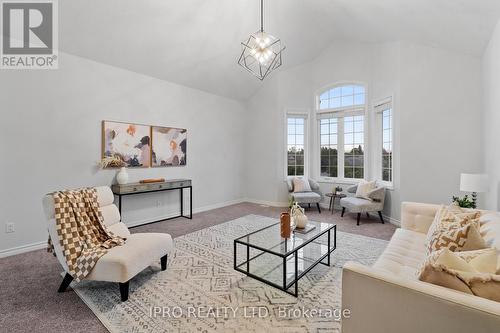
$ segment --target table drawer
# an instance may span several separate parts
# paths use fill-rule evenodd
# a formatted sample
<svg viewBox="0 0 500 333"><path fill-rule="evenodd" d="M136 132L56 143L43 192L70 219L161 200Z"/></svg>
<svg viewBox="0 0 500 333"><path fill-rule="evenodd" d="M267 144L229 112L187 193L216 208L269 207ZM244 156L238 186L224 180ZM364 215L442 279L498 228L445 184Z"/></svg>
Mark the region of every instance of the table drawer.
<svg viewBox="0 0 500 333"><path fill-rule="evenodd" d="M148 186L149 185L132 185L130 186L124 186L120 188L120 192L123 193L128 193L141 192L148 191L150 190Z"/></svg>

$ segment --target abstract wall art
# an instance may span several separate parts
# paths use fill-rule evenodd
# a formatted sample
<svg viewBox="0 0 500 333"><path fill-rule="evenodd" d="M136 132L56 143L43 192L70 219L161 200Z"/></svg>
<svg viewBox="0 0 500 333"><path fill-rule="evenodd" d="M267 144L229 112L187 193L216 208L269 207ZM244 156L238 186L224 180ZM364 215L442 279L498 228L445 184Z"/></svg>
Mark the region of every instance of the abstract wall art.
<svg viewBox="0 0 500 333"><path fill-rule="evenodd" d="M150 167L151 163L151 126L138 124L107 121L102 121L102 159L109 160L108 167Z"/></svg>
<svg viewBox="0 0 500 333"><path fill-rule="evenodd" d="M186 165L187 151L187 130L185 129L166 127L152 126L152 167L171 166L181 166Z"/></svg>

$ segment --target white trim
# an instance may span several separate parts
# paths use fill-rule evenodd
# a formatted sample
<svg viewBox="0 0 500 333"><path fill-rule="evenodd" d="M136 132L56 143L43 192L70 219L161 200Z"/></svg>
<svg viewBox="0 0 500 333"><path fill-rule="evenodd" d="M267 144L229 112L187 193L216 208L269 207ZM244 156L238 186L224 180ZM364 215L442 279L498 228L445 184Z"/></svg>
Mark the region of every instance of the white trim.
<svg viewBox="0 0 500 333"><path fill-rule="evenodd" d="M263 200L255 199L251 198L247 198L243 201L246 202L256 204L269 206L274 207L288 207L289 203L287 202L275 202Z"/></svg>
<svg viewBox="0 0 500 333"><path fill-rule="evenodd" d="M388 222L398 227L401 227L401 223L400 221L389 216L383 215L383 217L385 221L390 221Z"/></svg>
<svg viewBox="0 0 500 333"><path fill-rule="evenodd" d="M1 250L0 251L0 258L3 258L15 255L33 251L38 250L45 248L46 248L47 244L47 240L39 242L23 245L7 249Z"/></svg>
<svg viewBox="0 0 500 333"><path fill-rule="evenodd" d="M394 93L389 96L372 102L372 112L374 116L373 129L374 127L374 150L372 155L374 164L372 168L374 172L373 177L375 179L390 190L394 190L395 174L397 172L395 169L395 145L397 144L395 138L395 120ZM383 111L387 110L387 107L382 108L382 106L386 106L390 106L391 112L391 132L392 154L392 161L391 172L392 181L382 181L382 157L380 153L383 145L382 141L383 139L382 116Z"/></svg>

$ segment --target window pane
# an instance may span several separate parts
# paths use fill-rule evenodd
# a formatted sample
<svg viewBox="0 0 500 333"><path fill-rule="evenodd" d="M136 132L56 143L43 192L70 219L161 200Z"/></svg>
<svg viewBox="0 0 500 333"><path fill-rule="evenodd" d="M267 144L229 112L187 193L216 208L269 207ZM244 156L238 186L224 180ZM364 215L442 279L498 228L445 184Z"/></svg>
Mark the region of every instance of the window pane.
<svg viewBox="0 0 500 333"><path fill-rule="evenodd" d="M352 86L344 86L342 87L341 88L341 92L342 96L351 95L355 94L354 93L354 87Z"/></svg>
<svg viewBox="0 0 500 333"><path fill-rule="evenodd" d="M304 167L304 150L305 138L304 134L305 124L305 119L297 117L287 117L287 171L289 176L298 175L302 175Z"/></svg>
<svg viewBox="0 0 500 333"><path fill-rule="evenodd" d="M364 94L364 87L362 86L354 86L354 93L357 94Z"/></svg>
<svg viewBox="0 0 500 333"><path fill-rule="evenodd" d="M362 133L355 133L354 136L354 143L359 144L363 144L364 142L364 133L360 132Z"/></svg>
<svg viewBox="0 0 500 333"><path fill-rule="evenodd" d="M329 136L330 140L330 145L336 145L337 143L337 136L336 134L332 134Z"/></svg>
<svg viewBox="0 0 500 333"><path fill-rule="evenodd" d="M347 167L345 167L344 170L344 177L347 178L353 178L354 172L353 173L353 168Z"/></svg>
<svg viewBox="0 0 500 333"><path fill-rule="evenodd" d="M331 98L336 97L340 97L341 95L341 88L339 88L341 87L330 90L330 96Z"/></svg>
<svg viewBox="0 0 500 333"><path fill-rule="evenodd" d="M364 123L359 121L358 121L354 123L354 132L364 132Z"/></svg>
<svg viewBox="0 0 500 333"><path fill-rule="evenodd" d="M329 100L329 107L332 108L337 108L341 106L341 102L340 98L334 98Z"/></svg>
<svg viewBox="0 0 500 333"><path fill-rule="evenodd" d="M321 145L329 145L329 136L327 135L321 135Z"/></svg>
<svg viewBox="0 0 500 333"><path fill-rule="evenodd" d="M353 104L353 96L351 95L349 96L342 96L341 105L341 106L345 107L346 106L352 106Z"/></svg>
<svg viewBox="0 0 500 333"><path fill-rule="evenodd" d="M329 99L329 91L328 91L324 92L324 93L320 95L320 100L325 100Z"/></svg>
<svg viewBox="0 0 500 333"><path fill-rule="evenodd" d="M387 109L382 112L382 166L382 180L387 181L392 181L392 127L392 109Z"/></svg>
<svg viewBox="0 0 500 333"><path fill-rule="evenodd" d="M365 104L365 99L364 94L357 94L359 95L354 95L354 105L361 105Z"/></svg>
<svg viewBox="0 0 500 333"><path fill-rule="evenodd" d="M330 176L329 173L329 167L327 166L323 166L322 164L320 171L321 176L325 177L329 177Z"/></svg>
<svg viewBox="0 0 500 333"><path fill-rule="evenodd" d="M354 166L359 167L363 167L364 165L364 156L362 155L357 155L353 157L354 165Z"/></svg>
<svg viewBox="0 0 500 333"><path fill-rule="evenodd" d="M364 178L364 169L362 168L355 168L354 171L354 178L355 178L359 179Z"/></svg>
<svg viewBox="0 0 500 333"><path fill-rule="evenodd" d="M332 122L331 124L330 122L329 129L330 133L337 133L338 129L337 124L337 122Z"/></svg>
<svg viewBox="0 0 500 333"><path fill-rule="evenodd" d="M329 125L328 123L324 123L322 122L320 126L320 134L327 134L329 130Z"/></svg>
<svg viewBox="0 0 500 333"><path fill-rule="evenodd" d="M338 177L338 173L337 169L338 170L336 166L334 167L330 167L329 170L330 177Z"/></svg>
<svg viewBox="0 0 500 333"><path fill-rule="evenodd" d="M344 118L346 119L344 123L344 132L346 133L350 133L354 132L354 123L351 121L346 120L351 118L349 117Z"/></svg>

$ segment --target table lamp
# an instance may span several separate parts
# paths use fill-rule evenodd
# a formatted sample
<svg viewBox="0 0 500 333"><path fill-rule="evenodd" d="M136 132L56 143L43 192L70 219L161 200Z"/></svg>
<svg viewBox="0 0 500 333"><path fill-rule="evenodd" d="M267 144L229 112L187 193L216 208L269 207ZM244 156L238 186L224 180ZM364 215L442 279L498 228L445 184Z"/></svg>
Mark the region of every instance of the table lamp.
<svg viewBox="0 0 500 333"><path fill-rule="evenodd" d="M488 177L486 174L470 174L462 173L460 179L460 190L466 192L472 192L472 196L474 208L476 208L477 197L477 193L486 192L489 190L489 186Z"/></svg>

